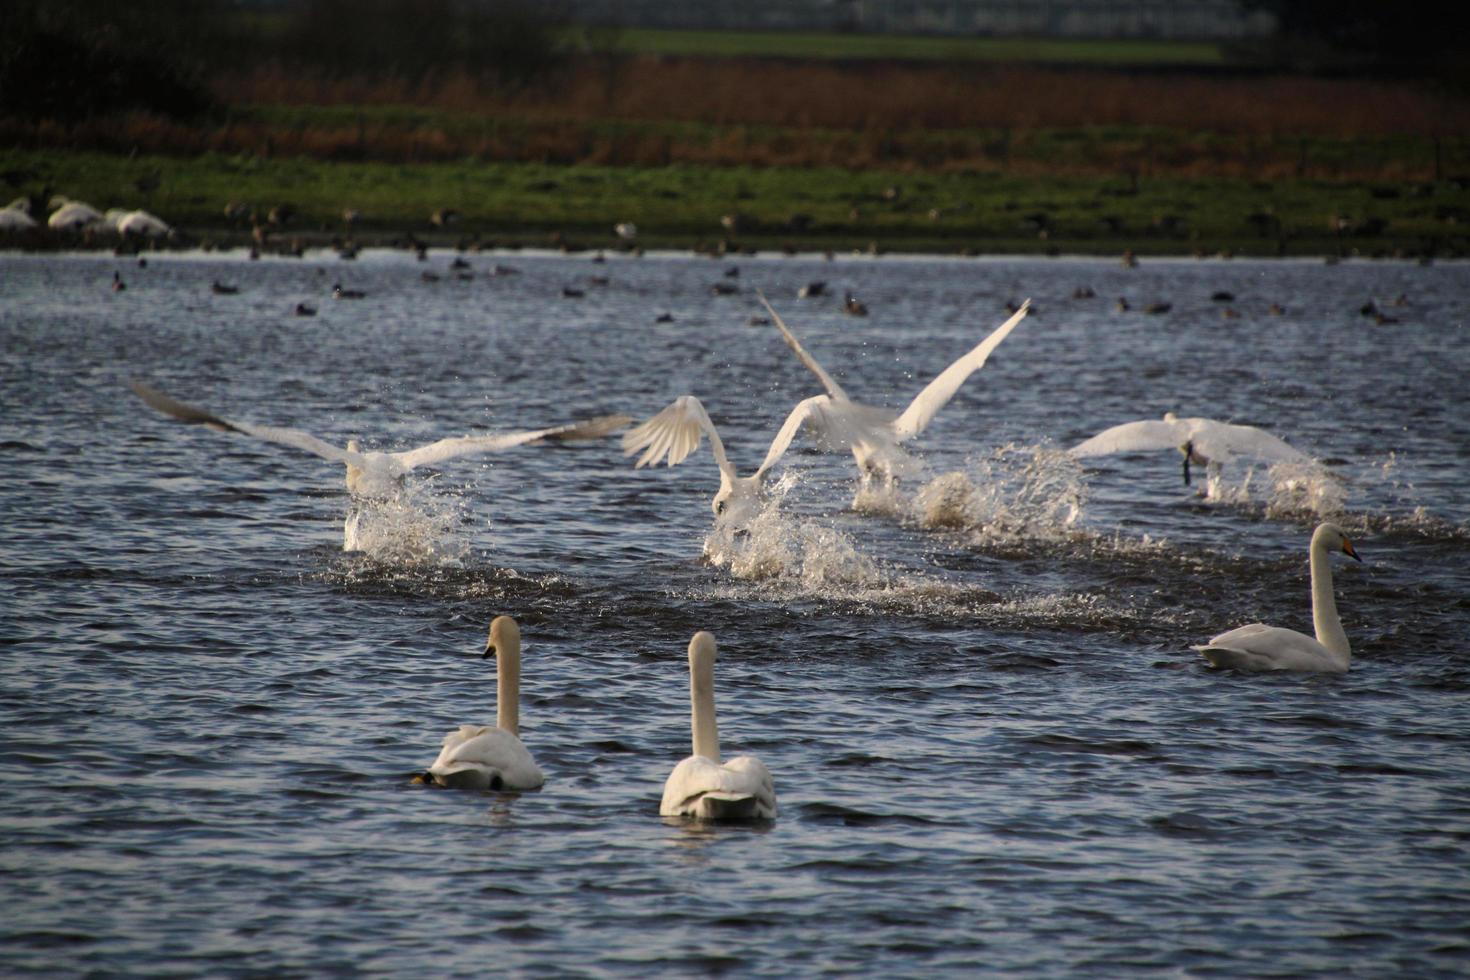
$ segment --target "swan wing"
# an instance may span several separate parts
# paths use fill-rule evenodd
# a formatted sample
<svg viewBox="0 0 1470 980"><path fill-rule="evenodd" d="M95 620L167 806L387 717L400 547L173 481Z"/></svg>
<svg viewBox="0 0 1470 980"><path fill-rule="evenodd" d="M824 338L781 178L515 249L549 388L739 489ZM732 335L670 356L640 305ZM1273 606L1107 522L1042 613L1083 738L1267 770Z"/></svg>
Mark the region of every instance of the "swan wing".
<svg viewBox="0 0 1470 980"><path fill-rule="evenodd" d="M1219 422L1211 419L1198 418L1182 420L1189 428L1188 437L1201 454L1211 460L1225 462L1235 456L1248 456L1272 462L1304 462L1310 460L1307 456L1276 436L1262 429L1252 426Z"/></svg>
<svg viewBox="0 0 1470 980"><path fill-rule="evenodd" d="M777 462L789 447L796 434L805 423L814 426L819 424L817 420L830 404L831 400L828 395L817 395L799 402L792 410L770 445L767 454L754 475L760 477Z"/></svg>
<svg viewBox="0 0 1470 980"><path fill-rule="evenodd" d="M758 296L788 345L796 354L805 366L816 375L832 398L838 400L847 400L847 396L841 387L803 347L778 313L761 292L757 291Z"/></svg>
<svg viewBox="0 0 1470 980"><path fill-rule="evenodd" d="M1013 315L971 350L948 367L925 387L893 424L898 441L912 439L929 424L937 412L944 407L970 375L984 365L991 353L1028 314L1030 302L1028 298Z"/></svg>
<svg viewBox="0 0 1470 980"><path fill-rule="evenodd" d="M293 447L332 461L349 464L366 469L374 467L367 455L335 446L301 430L263 426L225 419L198 407L178 401L141 382L130 382L130 388L149 406L162 413L189 424L201 424L218 431L238 433L266 441Z"/></svg>
<svg viewBox="0 0 1470 980"><path fill-rule="evenodd" d="M676 399L654 416L623 435L622 444L625 456L644 451L634 467L639 468L666 457L668 466L677 465L697 449L703 436L708 435L715 460L723 475L732 481L738 478L726 455L722 440L700 400L691 394Z"/></svg>
<svg viewBox="0 0 1470 980"><path fill-rule="evenodd" d="M1113 426L1072 447L1068 452L1075 457L1085 457L1118 453L1148 451L1163 449L1177 449L1189 439L1186 429L1180 422L1154 419L1129 422Z"/></svg>
<svg viewBox="0 0 1470 980"><path fill-rule="evenodd" d="M1257 623L1240 627L1215 636L1206 644L1193 647L1215 667L1251 671L1269 671L1276 670L1342 672L1348 669L1314 638L1294 630Z"/></svg>
<svg viewBox="0 0 1470 980"><path fill-rule="evenodd" d="M632 420L626 415L607 415L586 421L538 430L446 438L412 450L387 454L406 470L423 465L430 465L457 457L494 452L544 440L573 441L603 437L629 424Z"/></svg>
<svg viewBox="0 0 1470 980"><path fill-rule="evenodd" d="M734 819L773 819L777 813L773 782L765 766L752 757L740 757L722 766L703 756L690 756L679 763L667 779L660 808L660 815L690 817L709 820Z"/></svg>
<svg viewBox="0 0 1470 980"><path fill-rule="evenodd" d="M519 738L498 727L465 725L445 736L440 754L428 770L435 780L445 785L486 789L532 789L544 784L544 776Z"/></svg>

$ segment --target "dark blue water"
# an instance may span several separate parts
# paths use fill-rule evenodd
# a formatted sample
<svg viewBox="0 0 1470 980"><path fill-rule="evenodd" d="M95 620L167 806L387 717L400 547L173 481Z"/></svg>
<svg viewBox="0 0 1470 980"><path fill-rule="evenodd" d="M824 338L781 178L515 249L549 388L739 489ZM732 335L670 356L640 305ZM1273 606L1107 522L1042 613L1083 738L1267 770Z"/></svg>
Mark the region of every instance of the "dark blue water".
<svg viewBox="0 0 1470 980"><path fill-rule="evenodd" d="M475 278L426 283L410 257L249 262L241 256L0 257L0 448L5 463L0 706L0 970L6 974L301 975L973 974L1451 976L1470 970L1470 465L1470 265L1177 262L845 260L469 256ZM799 450L785 457L760 525L715 562L702 559L718 477L706 448L678 468L635 471L614 439L455 461L423 476L367 554L341 551L346 498L340 467L288 449L162 419L126 390L135 377L229 417L396 449L467 431L532 428L611 411L645 417L686 392L705 401L741 471L754 469L787 409L818 389L770 325L750 324L758 285L853 396L897 408L1029 295L1037 308L921 437L926 476L855 510L852 459ZM718 636L717 696L725 751L757 753L774 772L782 814L771 827L686 828L656 816L663 778L689 750L686 645L699 628ZM1310 631L1306 540L1324 516L1345 527L1365 562L1335 561L1338 602L1356 660L1346 676L1211 674L1189 645L1255 619ZM1179 456L1164 452L1073 463L1058 451L1111 424L1171 411L1263 425L1325 463L1331 477L1244 468L1201 497L1180 485ZM460 793L412 785L449 729L494 720L494 666L478 657L490 618L517 616L525 642L521 733L549 778L538 793ZM795 295L812 278L855 291L873 311L865 320ZM332 302L335 281L369 293L361 302ZM1396 323L1359 315L1371 297ZM1212 292L1235 293L1227 320Z"/></svg>

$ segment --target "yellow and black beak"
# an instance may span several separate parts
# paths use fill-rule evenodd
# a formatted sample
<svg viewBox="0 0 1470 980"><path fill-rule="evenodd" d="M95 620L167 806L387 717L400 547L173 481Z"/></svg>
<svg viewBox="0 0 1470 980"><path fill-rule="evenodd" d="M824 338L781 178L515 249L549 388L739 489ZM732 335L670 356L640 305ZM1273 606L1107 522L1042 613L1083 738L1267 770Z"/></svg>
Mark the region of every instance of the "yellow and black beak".
<svg viewBox="0 0 1470 980"><path fill-rule="evenodd" d="M1346 554L1356 560L1360 562L1363 561L1354 548L1350 540L1344 537L1341 550Z"/></svg>
<svg viewBox="0 0 1470 980"><path fill-rule="evenodd" d="M482 659L490 658L496 655L496 651L494 643L488 640L484 651L482 655Z"/></svg>

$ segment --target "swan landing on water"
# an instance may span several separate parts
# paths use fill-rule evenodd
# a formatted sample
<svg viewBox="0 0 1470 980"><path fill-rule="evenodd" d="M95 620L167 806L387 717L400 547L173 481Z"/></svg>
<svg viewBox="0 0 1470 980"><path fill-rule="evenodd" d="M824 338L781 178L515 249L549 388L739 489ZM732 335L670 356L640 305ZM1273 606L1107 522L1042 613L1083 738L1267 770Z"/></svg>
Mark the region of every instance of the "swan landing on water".
<svg viewBox="0 0 1470 980"><path fill-rule="evenodd" d="M497 727L463 725L445 736L439 756L426 772L415 777L415 782L436 784L457 789L493 790L530 790L544 785L544 775L519 737L518 714L521 645L518 626L510 616L500 616L492 621L484 658L495 656L497 663Z"/></svg>
<svg viewBox="0 0 1470 980"><path fill-rule="evenodd" d="M1348 670L1351 658L1350 645L1340 621L1334 599L1330 553L1340 551L1357 560L1361 560L1348 537L1335 524L1323 523L1316 528L1309 547L1312 606L1315 638L1290 629L1254 623L1217 635L1206 644L1194 646L1213 667L1252 671L1282 670L1342 673Z"/></svg>
<svg viewBox="0 0 1470 980"><path fill-rule="evenodd" d="M676 766L665 783L659 814L666 817L687 817L710 821L774 820L778 811L772 776L764 764L752 756L741 756L721 765L713 686L716 645L711 633L702 631L694 635L689 646L692 739L694 752Z"/></svg>
<svg viewBox="0 0 1470 980"><path fill-rule="evenodd" d="M223 418L206 410L176 400L143 383L134 381L129 386L148 406L179 421L207 426L218 431L242 434L268 442L290 446L346 466L346 486L356 504L364 500L386 500L396 496L410 470L464 456L482 454L546 440L568 441L601 438L630 424L631 418L621 415L608 415L582 422L529 431L446 438L411 450L396 452L361 451L356 440L350 440L344 449L301 430L257 425ZM356 529L359 512L355 505L345 527L344 550L358 550Z"/></svg>
<svg viewBox="0 0 1470 980"><path fill-rule="evenodd" d="M1206 466L1213 472L1237 456L1251 457L1269 462L1312 463L1311 458L1265 430L1252 426L1226 423L1202 417L1180 419L1170 411L1160 420L1141 420L1112 426L1069 449L1068 453L1075 458L1121 453L1177 449L1183 454L1183 475L1186 486L1191 483L1191 464Z"/></svg>

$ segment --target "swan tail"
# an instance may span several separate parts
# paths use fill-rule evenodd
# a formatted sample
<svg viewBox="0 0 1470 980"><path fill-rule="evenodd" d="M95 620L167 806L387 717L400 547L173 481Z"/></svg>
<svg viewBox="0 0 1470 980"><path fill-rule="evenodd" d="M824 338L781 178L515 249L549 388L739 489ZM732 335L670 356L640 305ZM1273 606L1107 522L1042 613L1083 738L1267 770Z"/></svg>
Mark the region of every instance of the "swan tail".
<svg viewBox="0 0 1470 980"><path fill-rule="evenodd" d="M1272 670L1275 666L1269 659L1248 651L1218 646L1198 645L1193 647L1207 660L1212 668L1252 671Z"/></svg>
<svg viewBox="0 0 1470 980"><path fill-rule="evenodd" d="M698 799L690 809L691 814L701 819L716 821L751 821L763 818L760 801L754 794L741 794L725 792L707 792Z"/></svg>

